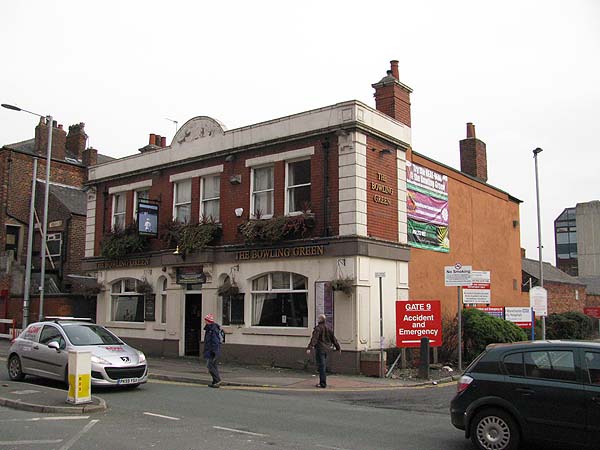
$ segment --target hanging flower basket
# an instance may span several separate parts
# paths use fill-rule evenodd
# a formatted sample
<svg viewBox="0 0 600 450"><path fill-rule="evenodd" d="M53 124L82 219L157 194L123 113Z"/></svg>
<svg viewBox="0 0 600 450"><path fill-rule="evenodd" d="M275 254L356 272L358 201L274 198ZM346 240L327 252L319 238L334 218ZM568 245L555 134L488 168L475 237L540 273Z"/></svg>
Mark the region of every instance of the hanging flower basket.
<svg viewBox="0 0 600 450"><path fill-rule="evenodd" d="M151 284L148 281L144 280L138 280L136 284L136 292L140 294L144 294L144 295L153 293L153 289Z"/></svg>
<svg viewBox="0 0 600 450"><path fill-rule="evenodd" d="M333 291L340 291L349 296L354 292L354 286L355 280L351 277L343 277L345 278L340 278L332 280L331 284Z"/></svg>
<svg viewBox="0 0 600 450"><path fill-rule="evenodd" d="M233 296L238 294L239 292L239 288L235 282L231 283L227 281L217 289L217 295L223 297Z"/></svg>

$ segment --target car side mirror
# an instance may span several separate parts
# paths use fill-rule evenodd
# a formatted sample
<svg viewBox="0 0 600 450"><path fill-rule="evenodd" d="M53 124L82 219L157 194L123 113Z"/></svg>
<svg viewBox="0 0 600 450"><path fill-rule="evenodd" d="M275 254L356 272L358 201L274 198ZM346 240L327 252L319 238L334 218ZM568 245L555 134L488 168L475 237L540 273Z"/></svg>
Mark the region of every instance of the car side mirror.
<svg viewBox="0 0 600 450"><path fill-rule="evenodd" d="M47 346L50 348L54 349L58 352L60 350L60 346L58 342L56 341L50 341Z"/></svg>

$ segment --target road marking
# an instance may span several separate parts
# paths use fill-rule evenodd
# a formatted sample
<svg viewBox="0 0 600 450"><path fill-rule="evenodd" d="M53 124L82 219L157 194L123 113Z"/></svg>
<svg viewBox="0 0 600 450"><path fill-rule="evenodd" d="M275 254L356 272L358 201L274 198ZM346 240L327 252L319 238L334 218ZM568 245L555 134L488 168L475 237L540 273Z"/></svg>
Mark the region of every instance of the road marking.
<svg viewBox="0 0 600 450"><path fill-rule="evenodd" d="M32 440L10 441L0 441L0 445L26 445L47 444L54 444L62 442L62 439L59 439L55 440Z"/></svg>
<svg viewBox="0 0 600 450"><path fill-rule="evenodd" d="M12 394L20 395L24 395L29 394L39 393L41 391L33 390L18 390L16 391L11 391Z"/></svg>
<svg viewBox="0 0 600 450"><path fill-rule="evenodd" d="M316 447L318 447L333 450L349 450L347 449L338 447L328 446L324 445L316 444Z"/></svg>
<svg viewBox="0 0 600 450"><path fill-rule="evenodd" d="M74 444L88 431L100 420L96 419L91 421L80 431L61 447L60 448L59 450L69 450L72 446Z"/></svg>
<svg viewBox="0 0 600 450"><path fill-rule="evenodd" d="M264 437L268 436L267 434L263 434L257 433L241 430L217 426L213 426L214 429L216 429L244 434L255 436Z"/></svg>
<svg viewBox="0 0 600 450"><path fill-rule="evenodd" d="M88 419L90 416L61 416L57 417L41 417L22 419L8 419L0 420L0 422L29 422L42 421L71 420L75 420Z"/></svg>
<svg viewBox="0 0 600 450"><path fill-rule="evenodd" d="M149 412L145 412L142 414L146 415L163 418L177 421L181 419L179 418L169 416L152 413Z"/></svg>

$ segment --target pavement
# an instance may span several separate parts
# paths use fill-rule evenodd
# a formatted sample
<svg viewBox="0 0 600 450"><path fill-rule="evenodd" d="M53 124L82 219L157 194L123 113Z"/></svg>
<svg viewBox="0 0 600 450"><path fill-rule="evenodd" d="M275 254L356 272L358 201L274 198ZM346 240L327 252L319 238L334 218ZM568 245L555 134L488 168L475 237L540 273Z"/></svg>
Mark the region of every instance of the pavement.
<svg viewBox="0 0 600 450"><path fill-rule="evenodd" d="M0 381L0 405L17 409L47 413L74 414L86 414L105 410L109 407L102 398L92 394L92 402L78 405L66 403L67 391L39 384L26 383L27 377L24 382ZM314 371L305 371L264 366L243 365L222 363L219 367L224 389L240 389L247 388L297 391L316 390L315 385L318 381L318 374ZM162 357L148 357L149 381L160 381L209 385L211 379L204 362L197 357L166 358ZM398 379L381 378L352 375L328 374L328 391L361 391L416 387L453 381L451 377L438 380ZM0 338L0 365L6 365L9 342Z"/></svg>

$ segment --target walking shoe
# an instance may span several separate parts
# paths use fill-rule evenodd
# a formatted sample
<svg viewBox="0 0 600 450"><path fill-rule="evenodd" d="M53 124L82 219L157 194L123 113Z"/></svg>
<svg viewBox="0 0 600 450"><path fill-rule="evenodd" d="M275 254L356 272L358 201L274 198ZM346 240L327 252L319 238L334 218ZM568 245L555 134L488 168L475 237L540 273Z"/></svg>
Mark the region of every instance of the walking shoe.
<svg viewBox="0 0 600 450"><path fill-rule="evenodd" d="M219 388L221 386L222 382L223 381L219 381L219 382L209 384L208 386L212 388Z"/></svg>
<svg viewBox="0 0 600 450"><path fill-rule="evenodd" d="M318 384L316 384L315 387L320 388L326 388L326 385Z"/></svg>

